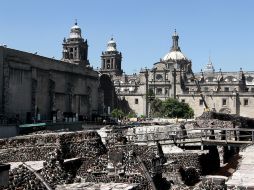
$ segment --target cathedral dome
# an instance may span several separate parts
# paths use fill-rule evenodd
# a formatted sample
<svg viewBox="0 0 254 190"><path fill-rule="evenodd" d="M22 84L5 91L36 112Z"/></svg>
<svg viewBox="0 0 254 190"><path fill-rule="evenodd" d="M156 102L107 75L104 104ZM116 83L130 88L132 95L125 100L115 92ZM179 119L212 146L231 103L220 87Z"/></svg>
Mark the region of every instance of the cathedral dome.
<svg viewBox="0 0 254 190"><path fill-rule="evenodd" d="M171 51L165 55L162 60L164 61L177 60L177 61L180 60L188 60L184 54L180 51Z"/></svg>
<svg viewBox="0 0 254 190"><path fill-rule="evenodd" d="M165 61L170 61L174 60L175 61L184 60L188 60L186 56L182 53L180 48L178 44L179 37L175 29L175 31L172 36L172 40L173 40L172 46L170 52L165 55L162 60Z"/></svg>
<svg viewBox="0 0 254 190"><path fill-rule="evenodd" d="M116 47L116 43L112 37L111 39L108 43L107 47L107 51L117 51Z"/></svg>
<svg viewBox="0 0 254 190"><path fill-rule="evenodd" d="M81 28L77 25L77 21L73 27L71 27L71 30L69 38L73 39L78 38L82 38L81 35Z"/></svg>

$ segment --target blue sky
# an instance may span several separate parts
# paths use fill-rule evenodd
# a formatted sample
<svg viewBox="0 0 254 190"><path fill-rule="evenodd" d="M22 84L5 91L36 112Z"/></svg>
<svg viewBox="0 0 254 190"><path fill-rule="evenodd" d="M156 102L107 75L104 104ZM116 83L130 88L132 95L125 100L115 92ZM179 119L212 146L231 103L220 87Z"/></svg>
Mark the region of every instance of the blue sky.
<svg viewBox="0 0 254 190"><path fill-rule="evenodd" d="M208 63L209 54L217 72L220 68L224 71L239 71L241 66L244 70L254 71L254 25L253 23L254 13L253 9L254 5L254 0L133 0L109 0L105 1L101 0L40 0L2 0L0 7L0 44L5 44L11 48L31 52L37 52L42 56L61 58L62 46L62 41L64 37L68 37L71 25L72 27L76 19L78 19L78 24L81 28L83 37L87 39L89 44L89 58L91 65L95 68L100 66L100 53L106 49L106 45L112 34L117 42L117 49L123 53L123 59L122 66L125 72L129 74L137 72L143 67L151 68L155 62L156 62L168 52L171 46L171 36L176 28L180 38L180 45L182 52L193 62L193 69L196 73Z"/></svg>

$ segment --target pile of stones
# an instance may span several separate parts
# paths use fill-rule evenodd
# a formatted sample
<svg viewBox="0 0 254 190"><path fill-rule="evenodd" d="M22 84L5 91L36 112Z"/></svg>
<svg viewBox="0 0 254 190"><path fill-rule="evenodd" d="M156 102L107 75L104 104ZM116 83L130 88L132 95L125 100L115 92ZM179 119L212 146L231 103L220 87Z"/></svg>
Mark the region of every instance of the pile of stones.
<svg viewBox="0 0 254 190"><path fill-rule="evenodd" d="M31 190L42 190L46 189L44 185L42 184L40 180L36 178L35 174L28 169L23 165L18 165L20 166L14 169L9 172L9 184L7 188L5 189L12 190L22 189Z"/></svg>
<svg viewBox="0 0 254 190"><path fill-rule="evenodd" d="M232 114L227 114L223 113L213 112L209 111L211 112L204 112L201 116L196 119L199 120L204 120L215 119L223 121L230 121L236 125L241 128L252 128L253 125L254 127L254 119L240 116Z"/></svg>
<svg viewBox="0 0 254 190"><path fill-rule="evenodd" d="M202 189L209 190L227 190L227 184L226 186L225 181L220 183L216 182L215 182L211 179L206 179L204 180L193 189L194 190L204 190Z"/></svg>
<svg viewBox="0 0 254 190"><path fill-rule="evenodd" d="M195 128L233 128L235 127L233 123L230 121L223 121L216 119L211 119L207 120L205 119L201 119L203 120L198 120L196 121L197 125L195 125Z"/></svg>

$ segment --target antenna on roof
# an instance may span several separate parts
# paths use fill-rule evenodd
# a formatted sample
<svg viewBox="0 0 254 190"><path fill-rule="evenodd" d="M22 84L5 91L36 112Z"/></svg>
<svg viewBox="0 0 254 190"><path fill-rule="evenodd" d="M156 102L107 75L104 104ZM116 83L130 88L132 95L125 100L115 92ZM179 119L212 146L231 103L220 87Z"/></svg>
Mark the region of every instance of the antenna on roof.
<svg viewBox="0 0 254 190"><path fill-rule="evenodd" d="M77 25L77 19L75 19L75 25Z"/></svg>

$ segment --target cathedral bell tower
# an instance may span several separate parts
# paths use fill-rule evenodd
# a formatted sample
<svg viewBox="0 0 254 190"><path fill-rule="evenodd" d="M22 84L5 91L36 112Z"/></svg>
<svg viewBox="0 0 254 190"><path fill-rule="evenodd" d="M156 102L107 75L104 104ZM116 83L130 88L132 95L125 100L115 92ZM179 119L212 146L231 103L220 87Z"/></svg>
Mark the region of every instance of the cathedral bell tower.
<svg viewBox="0 0 254 190"><path fill-rule="evenodd" d="M87 58L88 54L88 47L87 40L84 41L84 40L81 35L81 28L77 25L77 21L76 21L74 26L71 29L69 37L67 40L64 37L63 44L63 56L62 61L70 62L70 63L74 64L89 65L89 62Z"/></svg>
<svg viewBox="0 0 254 190"><path fill-rule="evenodd" d="M119 53L116 48L116 43L112 37L111 39L107 45L107 50L104 52L102 52L101 59L101 67L100 72L104 74L117 75L121 75L123 72L121 68L122 55L120 51Z"/></svg>

